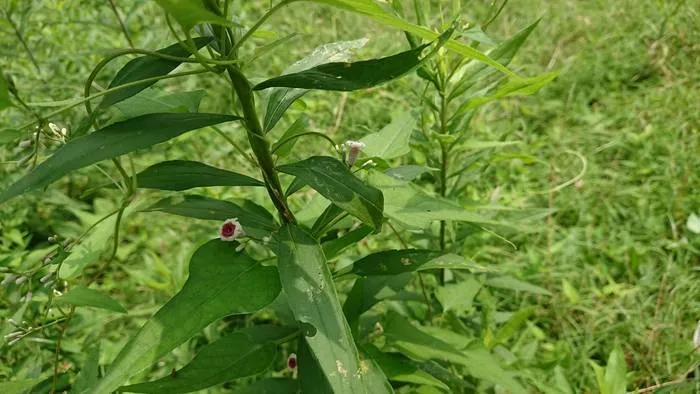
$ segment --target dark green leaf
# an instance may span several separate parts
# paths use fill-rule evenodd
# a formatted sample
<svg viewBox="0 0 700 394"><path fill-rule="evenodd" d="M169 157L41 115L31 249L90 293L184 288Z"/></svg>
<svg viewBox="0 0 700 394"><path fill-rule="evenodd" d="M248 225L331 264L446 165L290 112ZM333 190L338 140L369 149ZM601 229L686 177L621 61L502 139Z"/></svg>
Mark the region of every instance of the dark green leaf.
<svg viewBox="0 0 700 394"><path fill-rule="evenodd" d="M280 283L277 271L274 267L264 266L253 260L243 252L237 252L238 243L213 240L204 244L195 252L190 261L189 277L182 290L157 312L122 349L105 376L91 392L101 394L111 393L130 377L150 366L176 347L183 343L212 322L229 315L251 313L259 310L270 304L280 292Z"/></svg>
<svg viewBox="0 0 700 394"><path fill-rule="evenodd" d="M200 23L210 23L227 26L233 26L233 23L220 16L215 14L207 9L203 4L201 0L155 0L161 7L168 12L187 30Z"/></svg>
<svg viewBox="0 0 700 394"><path fill-rule="evenodd" d="M284 74L295 73L332 61L346 61L350 60L350 54L352 50L360 48L369 40L360 38L359 40L338 42L323 45L315 49L311 54L284 70ZM264 128L265 132L270 131L275 126L289 106L297 99L309 91L305 89L275 88L271 91L268 98L267 107L264 122Z"/></svg>
<svg viewBox="0 0 700 394"><path fill-rule="evenodd" d="M11 106L11 102L9 96L9 90L7 82L3 74L2 69L0 69L0 111Z"/></svg>
<svg viewBox="0 0 700 394"><path fill-rule="evenodd" d="M327 229L328 226L332 223L342 214L343 214L344 210L336 205L331 203L323 212L320 216L318 216L311 229L311 233L317 238L321 237Z"/></svg>
<svg viewBox="0 0 700 394"><path fill-rule="evenodd" d="M361 360L349 327L344 318L335 288L322 249L315 239L305 231L293 225L286 225L276 235L278 267L283 288L288 297L291 308L298 321L312 325L316 330L315 334L306 338L313 354L335 393L392 393L391 388L381 372L375 368L373 364Z"/></svg>
<svg viewBox="0 0 700 394"><path fill-rule="evenodd" d="M219 200L197 195L183 195L164 199L149 207L146 211L159 211L177 215L206 220L223 221L230 218L238 218L246 234L256 238L263 238L278 228L272 215L262 207L248 200L243 200L241 205L228 201Z"/></svg>
<svg viewBox="0 0 700 394"><path fill-rule="evenodd" d="M497 331L495 339L495 343L503 344L504 343L515 334L516 334L522 325L526 322L528 318L536 312L536 307L527 307L519 310L512 315L506 324Z"/></svg>
<svg viewBox="0 0 700 394"><path fill-rule="evenodd" d="M306 115L302 115L289 127L276 143L272 145L272 149L278 157L284 157L288 155L292 150L298 139L286 140L289 138L305 131L308 127L308 118ZM283 145L279 144L284 141Z"/></svg>
<svg viewBox="0 0 700 394"><path fill-rule="evenodd" d="M277 344L284 342L296 336L299 331L296 327L254 326L229 334L201 348L192 361L184 367L163 378L154 381L121 387L120 390L130 392L153 393L185 393L203 389L232 380L259 374L268 370L277 358Z"/></svg>
<svg viewBox="0 0 700 394"><path fill-rule="evenodd" d="M37 378L35 379L31 379L8 381L0 382L0 391L4 394L22 394L36 385L42 381L42 379Z"/></svg>
<svg viewBox="0 0 700 394"><path fill-rule="evenodd" d="M392 250L374 253L366 256L350 265L343 268L334 274L338 276L349 274L353 274L361 276L392 275L429 269L445 268L456 269L464 269L473 270L478 266L460 256L452 254L442 255L442 252L416 249L403 249L399 250Z"/></svg>
<svg viewBox="0 0 700 394"><path fill-rule="evenodd" d="M297 177L296 176L290 184L285 192L285 196L289 196L295 193L300 190L305 186L307 185L303 180Z"/></svg>
<svg viewBox="0 0 700 394"><path fill-rule="evenodd" d="M179 92L163 95L157 95L150 90L146 90L138 94L114 105L122 115L122 119L127 119L151 113L194 113L199 112L199 107L202 99L207 93L203 90Z"/></svg>
<svg viewBox="0 0 700 394"><path fill-rule="evenodd" d="M236 388L233 392L233 394L298 394L299 390L299 383L296 379L290 378L266 378L244 387Z"/></svg>
<svg viewBox="0 0 700 394"><path fill-rule="evenodd" d="M278 167L279 171L296 176L302 180L325 197L352 215L379 230L382 224L384 199L380 190L366 184L352 174L346 165L331 157L315 156L299 162Z"/></svg>
<svg viewBox="0 0 700 394"><path fill-rule="evenodd" d="M395 158L406 154L410 152L410 147L409 145L411 134L416 124L416 119L407 111L396 113L392 118L392 122L380 130L379 132L370 134L360 140L367 146L361 151L365 156L374 157L378 157L386 160Z"/></svg>
<svg viewBox="0 0 700 394"><path fill-rule="evenodd" d="M523 78L509 81L500 87L493 93L486 96L479 96L471 98L458 108L453 116L458 116L467 111L490 102L498 100L502 98L517 96L525 96L534 94L558 76L559 71L555 71L530 78Z"/></svg>
<svg viewBox="0 0 700 394"><path fill-rule="evenodd" d="M129 83L136 82L140 80L167 75L182 63L176 60L165 59L155 56L147 55L139 57L128 62L116 75L107 88L112 88ZM99 108L105 108L133 96L157 82L155 81L150 81L106 94L99 105ZM184 58L192 55L178 43L157 51L158 52L165 55ZM194 39L195 44L198 49L203 47L213 40L209 37L200 37Z"/></svg>
<svg viewBox="0 0 700 394"><path fill-rule="evenodd" d="M350 91L370 88L403 76L413 70L433 55L449 38L453 31L451 29L441 35L439 40L431 44L427 44L389 57L356 62L336 62L324 64L299 72L283 75L263 82L255 86L253 90L260 90L272 87L342 91Z"/></svg>
<svg viewBox="0 0 700 394"><path fill-rule="evenodd" d="M323 243L322 245L324 253L327 259L331 260L338 256L345 249L350 246L355 245L372 232L372 228L366 225L362 225L356 229L352 230L337 238Z"/></svg>
<svg viewBox="0 0 700 394"><path fill-rule="evenodd" d="M220 123L240 119L236 116L217 114L204 114L166 113L162 114L149 114L110 125L89 135L73 139L59 149L50 157L0 195L0 204L31 189L43 187L51 183L74 170L108 159L169 140L187 132Z"/></svg>
<svg viewBox="0 0 700 394"><path fill-rule="evenodd" d="M126 309L115 300L107 295L95 290L80 286L76 286L66 293L55 299L55 303L60 304L68 304L79 307L83 306L92 307L109 310L122 313L126 313Z"/></svg>
<svg viewBox="0 0 700 394"><path fill-rule="evenodd" d="M176 160L158 163L137 174L137 187L165 190L179 191L197 187L218 186L264 186L264 183L248 176L210 166L201 162L182 160Z"/></svg>
<svg viewBox="0 0 700 394"><path fill-rule="evenodd" d="M355 282L343 306L343 311L350 326L355 333L358 329L359 317L377 303L383 300L397 295L406 285L411 280L411 273L404 273L404 274L381 276L373 276L365 278L358 278Z"/></svg>
<svg viewBox="0 0 700 394"><path fill-rule="evenodd" d="M439 34L432 31L426 28L412 24L386 11L374 0L306 0L309 1L329 5L368 16L372 19L379 23L399 29L417 36L424 39L433 40L438 38ZM489 65L509 75L515 74L491 58L468 45L452 40L446 43L445 47L468 58L473 58ZM417 2L417 4L423 4L426 2Z"/></svg>

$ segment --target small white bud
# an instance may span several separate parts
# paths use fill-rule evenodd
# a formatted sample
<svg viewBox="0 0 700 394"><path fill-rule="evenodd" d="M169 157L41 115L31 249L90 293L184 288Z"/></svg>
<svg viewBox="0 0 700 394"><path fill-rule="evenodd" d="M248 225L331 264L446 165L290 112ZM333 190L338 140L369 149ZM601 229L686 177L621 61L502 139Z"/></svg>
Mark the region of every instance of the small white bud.
<svg viewBox="0 0 700 394"><path fill-rule="evenodd" d="M236 252L240 252L244 250L245 248L245 244L241 244L237 246L235 250Z"/></svg>
<svg viewBox="0 0 700 394"><path fill-rule="evenodd" d="M377 165L374 161L370 159L364 163L363 162L362 168L372 167L376 167Z"/></svg>
<svg viewBox="0 0 700 394"><path fill-rule="evenodd" d="M54 285L55 281L53 280L51 280L47 282L44 284L45 289L46 288L50 288Z"/></svg>
<svg viewBox="0 0 700 394"><path fill-rule="evenodd" d="M23 283L28 280L28 277L24 276L21 276L15 280L15 284L17 285L21 285Z"/></svg>
<svg viewBox="0 0 700 394"><path fill-rule="evenodd" d="M8 275L1 283L0 281L0 285L4 286L14 281L17 277L16 275Z"/></svg>
<svg viewBox="0 0 700 394"><path fill-rule="evenodd" d="M696 328L694 334L693 339L693 343L696 349L700 348L700 320L699 320Z"/></svg>
<svg viewBox="0 0 700 394"><path fill-rule="evenodd" d="M45 283L49 281L52 277L53 276L53 272L50 272L41 278L40 281L41 283Z"/></svg>
<svg viewBox="0 0 700 394"><path fill-rule="evenodd" d="M345 144L349 150L348 155L346 159L346 163L350 168L354 164L357 159L359 155L360 151L366 147L365 143L358 141L354 141L349 140Z"/></svg>
<svg viewBox="0 0 700 394"><path fill-rule="evenodd" d="M22 140L24 141L20 141L18 145L19 148L22 149L29 147L32 145L32 141L30 140Z"/></svg>

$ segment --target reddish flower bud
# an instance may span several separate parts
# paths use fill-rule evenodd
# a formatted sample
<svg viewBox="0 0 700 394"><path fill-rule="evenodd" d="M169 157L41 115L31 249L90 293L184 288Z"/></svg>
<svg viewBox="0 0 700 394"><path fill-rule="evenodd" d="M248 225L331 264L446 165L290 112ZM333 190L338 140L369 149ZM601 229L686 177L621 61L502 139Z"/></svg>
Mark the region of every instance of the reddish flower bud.
<svg viewBox="0 0 700 394"><path fill-rule="evenodd" d="M228 219L222 223L219 229L219 236L221 240L226 241L232 241L245 235L241 225L238 221L236 217L232 219Z"/></svg>
<svg viewBox="0 0 700 394"><path fill-rule="evenodd" d="M291 353L293 354L290 354L287 360L287 365L289 369L296 369L297 365L297 357L295 353Z"/></svg>

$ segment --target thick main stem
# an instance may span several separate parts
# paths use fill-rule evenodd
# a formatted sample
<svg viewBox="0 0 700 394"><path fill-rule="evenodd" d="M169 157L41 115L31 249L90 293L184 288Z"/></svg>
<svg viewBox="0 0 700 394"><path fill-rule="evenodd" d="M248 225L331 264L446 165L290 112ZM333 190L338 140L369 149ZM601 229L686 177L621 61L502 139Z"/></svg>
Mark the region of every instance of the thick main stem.
<svg viewBox="0 0 700 394"><path fill-rule="evenodd" d="M282 221L286 223L297 223L293 215L287 204L286 199L284 195L270 150L270 146L265 137L256 112L254 98L250 83L236 66L228 66L227 70L232 82L242 108L245 125L248 131L248 139L254 154L260 166L264 181L269 194L274 204L278 211Z"/></svg>

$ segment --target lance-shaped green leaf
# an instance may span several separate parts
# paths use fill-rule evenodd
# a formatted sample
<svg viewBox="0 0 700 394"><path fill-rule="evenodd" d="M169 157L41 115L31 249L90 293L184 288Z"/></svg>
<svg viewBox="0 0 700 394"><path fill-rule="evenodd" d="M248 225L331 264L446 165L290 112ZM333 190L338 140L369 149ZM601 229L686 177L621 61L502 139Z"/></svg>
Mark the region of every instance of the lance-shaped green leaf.
<svg viewBox="0 0 700 394"><path fill-rule="evenodd" d="M195 114L181 113L163 113L146 115L109 125L104 128L85 136L73 139L59 149L50 157L0 195L0 203L24 193L32 189L46 186L72 171L108 159L169 140L187 132L220 123L240 119L231 115L199 113Z"/></svg>
<svg viewBox="0 0 700 394"><path fill-rule="evenodd" d="M477 213L466 209L448 200L431 196L413 184L402 181L377 171L371 171L368 179L369 183L381 190L384 196L384 214L388 217L396 220L410 228L427 228L431 222L441 220L470 222L480 224L507 226L507 224L486 218Z"/></svg>
<svg viewBox="0 0 700 394"><path fill-rule="evenodd" d="M351 41L344 41L326 44L318 47L309 55L284 70L284 74L289 74L298 72L329 62L349 61L352 51L362 47L367 43L368 39L360 39ZM309 91L308 89L275 88L271 90L268 98L266 112L264 120L264 128L265 132L270 131L275 126L289 106L296 100Z"/></svg>
<svg viewBox="0 0 700 394"><path fill-rule="evenodd" d="M395 158L411 152L409 144L411 134L416 124L416 120L407 110L393 115L391 123L384 127L379 132L370 134L362 138L361 142L365 143L366 147L362 151L363 154L370 157L378 157L386 160Z"/></svg>
<svg viewBox="0 0 700 394"><path fill-rule="evenodd" d="M435 269L442 268L476 270L481 269L481 267L470 261L458 255L452 254L443 255L442 252L416 249L402 249L400 250L391 250L374 253L366 256L350 265L343 268L334 274L337 276L352 274L363 276L392 275L429 269Z"/></svg>
<svg viewBox="0 0 700 394"><path fill-rule="evenodd" d="M509 64L522 46L539 23L539 19L488 52L488 56L506 67ZM448 96L450 100L461 95L478 81L482 80L492 73L494 69L488 69L485 63L471 62L465 66L462 70L459 70L456 76L459 80Z"/></svg>
<svg viewBox="0 0 700 394"><path fill-rule="evenodd" d="M363 351L369 354L372 359L379 365L390 381L433 386L449 391L449 387L443 382L422 370L412 363L411 360L399 354L393 353L384 353L371 344L363 347Z"/></svg>
<svg viewBox="0 0 700 394"><path fill-rule="evenodd" d="M504 369L498 359L486 350L479 341L468 343L466 347L459 347L452 344L428 333L425 328L415 326L406 318L393 311L388 314L384 327L384 334L389 345L415 360L426 360L431 359L451 362L464 366L469 375L500 385L514 393L527 392L515 378L515 374Z"/></svg>
<svg viewBox="0 0 700 394"><path fill-rule="evenodd" d="M411 279L411 273L403 273L405 274L378 276L373 276L365 278L358 278L355 282L343 306L343 312L354 334L358 332L359 317L365 312L384 299L390 298L398 294L406 285Z"/></svg>
<svg viewBox="0 0 700 394"><path fill-rule="evenodd" d="M372 228L366 225L362 225L356 229L348 232L338 238L324 242L322 245L324 253L328 260L331 260L338 256L341 252L352 245L355 245L372 232Z"/></svg>
<svg viewBox="0 0 700 394"><path fill-rule="evenodd" d="M169 352L192 337L212 322L229 315L251 313L259 310L270 304L277 296L281 289L277 270L270 266L264 266L253 260L243 252L236 252L239 243L211 240L200 247L190 259L189 277L181 291L177 294L154 315L121 350L104 377L91 392L99 394L105 394L113 392L130 377L147 368Z"/></svg>
<svg viewBox="0 0 700 394"><path fill-rule="evenodd" d="M291 125L289 127L276 143L272 145L272 151L279 157L284 157L290 154L298 139L293 137L305 131L308 127L308 118L304 113Z"/></svg>
<svg viewBox="0 0 700 394"><path fill-rule="evenodd" d="M303 339L298 342L299 344L297 348L298 374L299 384L302 393L329 394L333 394L334 392L330 384L317 360L313 354L306 339Z"/></svg>
<svg viewBox="0 0 700 394"><path fill-rule="evenodd" d="M147 188L165 190L179 191L197 187L220 186L264 186L264 183L248 176L210 166L200 162L184 160L175 160L157 163L149 167L136 175L138 188Z"/></svg>
<svg viewBox="0 0 700 394"><path fill-rule="evenodd" d="M364 222L371 225L376 229L380 229L382 223L384 199L381 191L366 184L351 173L347 166L334 158L322 156L315 156L299 162L278 167L279 171L295 176L310 186L322 195L350 214Z"/></svg>
<svg viewBox="0 0 700 394"><path fill-rule="evenodd" d="M187 29L191 28L195 25L201 23L210 23L233 27L233 23L225 18L214 13L205 7L201 0L155 0L160 6L169 13L182 25Z"/></svg>
<svg viewBox="0 0 700 394"><path fill-rule="evenodd" d="M374 0L305 0L312 2L329 5L349 11L365 15L379 23L402 30L427 40L434 40L438 38L439 34L426 28L408 22L388 12ZM445 47L468 58L473 58L489 65L511 76L515 76L514 73L488 56L470 46L454 40L449 40L445 45Z"/></svg>
<svg viewBox="0 0 700 394"><path fill-rule="evenodd" d="M336 62L324 64L300 72L283 75L263 82L255 86L253 90L260 90L272 87L280 87L340 91L351 91L370 88L403 76L413 70L437 52L451 35L455 28L451 28L442 35L436 42L428 44L388 57L356 62Z"/></svg>
<svg viewBox="0 0 700 394"><path fill-rule="evenodd" d="M126 313L126 309L118 302L104 293L95 290L80 286L76 286L68 291L68 292L55 299L55 303L60 304L67 304L79 307L91 307L113 311L121 313Z"/></svg>
<svg viewBox="0 0 700 394"><path fill-rule="evenodd" d="M286 225L275 235L280 279L295 317L298 321L312 325L316 330L315 334L306 337L309 347L332 388L334 393L389 393L393 392L382 372L371 363L361 359L348 325L344 318L335 287L320 245L309 233L294 225Z"/></svg>
<svg viewBox="0 0 700 394"><path fill-rule="evenodd" d="M109 89L122 85L146 79L167 75L181 64L179 60L167 59L151 55L145 55L132 60L122 67L108 86ZM105 108L133 96L157 82L154 80L122 89L106 94L100 103L98 108ZM174 57L185 58L191 56L190 52L178 43L177 43L157 51L162 54ZM209 37L201 37L193 39L198 50L213 40Z"/></svg>
<svg viewBox="0 0 700 394"><path fill-rule="evenodd" d="M199 390L239 378L261 374L270 368L277 358L277 344L286 342L296 336L299 332L298 327L255 326L231 333L201 348L193 360L184 367L158 380L121 387L120 390L128 392L151 393L185 393Z"/></svg>
<svg viewBox="0 0 700 394"><path fill-rule="evenodd" d="M194 113L199 112L199 107L202 99L206 94L206 90L200 90L177 92L163 95L157 94L150 90L146 90L140 93L114 105L123 117L123 119L127 119L151 113L181 113L185 112Z"/></svg>
<svg viewBox="0 0 700 394"><path fill-rule="evenodd" d="M182 216L206 220L223 221L230 218L238 218L246 234L256 238L263 238L277 229L277 225L272 215L264 208L248 200L240 201L240 205L233 202L220 200L198 195L186 195L167 198L159 201L144 211L159 211Z"/></svg>

